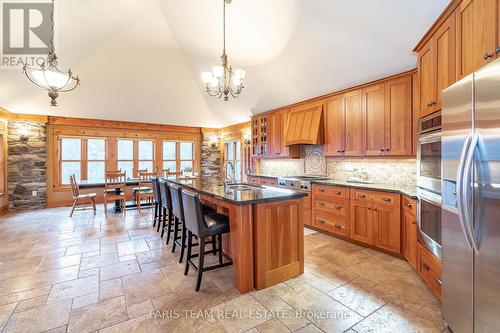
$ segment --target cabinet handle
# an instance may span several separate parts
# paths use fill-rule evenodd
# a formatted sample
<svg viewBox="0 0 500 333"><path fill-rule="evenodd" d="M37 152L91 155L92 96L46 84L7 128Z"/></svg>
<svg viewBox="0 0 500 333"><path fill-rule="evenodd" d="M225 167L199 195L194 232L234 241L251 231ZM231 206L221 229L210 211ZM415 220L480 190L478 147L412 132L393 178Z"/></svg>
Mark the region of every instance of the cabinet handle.
<svg viewBox="0 0 500 333"><path fill-rule="evenodd" d="M345 150L338 150L337 153L345 153Z"/></svg>
<svg viewBox="0 0 500 333"><path fill-rule="evenodd" d="M389 152L391 150L389 149L385 149L385 152Z"/></svg>
<svg viewBox="0 0 500 333"><path fill-rule="evenodd" d="M324 224L326 222L323 220L319 220L320 225L321 224Z"/></svg>
<svg viewBox="0 0 500 333"><path fill-rule="evenodd" d="M487 53L484 54L484 59L487 60L488 60L488 59L493 57L493 54Z"/></svg>
<svg viewBox="0 0 500 333"><path fill-rule="evenodd" d="M412 208L412 205L410 203L406 203L405 206L409 208Z"/></svg>
<svg viewBox="0 0 500 333"><path fill-rule="evenodd" d="M322 188L320 188L319 187L318 192L324 192L326 191Z"/></svg>
<svg viewBox="0 0 500 333"><path fill-rule="evenodd" d="M415 225L416 225L416 221L412 221L412 224Z"/></svg>
<svg viewBox="0 0 500 333"><path fill-rule="evenodd" d="M389 198L386 198L384 197L383 196L382 201L386 202L390 202L393 201Z"/></svg>
<svg viewBox="0 0 500 333"><path fill-rule="evenodd" d="M500 46L496 48L495 51L496 54L500 54Z"/></svg>
<svg viewBox="0 0 500 333"><path fill-rule="evenodd" d="M318 204L319 206L324 207L325 205L325 203L323 202L318 202Z"/></svg>
<svg viewBox="0 0 500 333"><path fill-rule="evenodd" d="M427 106L428 107L430 107L435 105L438 103L436 101L432 101L428 103Z"/></svg>
<svg viewBox="0 0 500 333"><path fill-rule="evenodd" d="M424 262L423 264L422 262L422 267L427 271L429 272L430 270L430 268L428 264Z"/></svg>
<svg viewBox="0 0 500 333"><path fill-rule="evenodd" d="M372 211L372 208L368 208L369 211Z"/></svg>
<svg viewBox="0 0 500 333"><path fill-rule="evenodd" d="M335 228L340 229L343 227L339 224L335 224Z"/></svg>
<svg viewBox="0 0 500 333"><path fill-rule="evenodd" d="M386 150L382 148L381 150L380 148L380 152L384 152Z"/></svg>
<svg viewBox="0 0 500 333"><path fill-rule="evenodd" d="M358 198L362 199L367 197L365 196L367 195L362 194L358 194L357 197Z"/></svg>
<svg viewBox="0 0 500 333"><path fill-rule="evenodd" d="M442 280L440 278L436 278L436 282L440 285L442 285Z"/></svg>
<svg viewBox="0 0 500 333"><path fill-rule="evenodd" d="M337 191L333 194L337 195L341 195L341 192L339 191Z"/></svg>
<svg viewBox="0 0 500 333"><path fill-rule="evenodd" d="M335 207L334 205L335 209L339 210L343 208L342 207L341 205L335 205Z"/></svg>

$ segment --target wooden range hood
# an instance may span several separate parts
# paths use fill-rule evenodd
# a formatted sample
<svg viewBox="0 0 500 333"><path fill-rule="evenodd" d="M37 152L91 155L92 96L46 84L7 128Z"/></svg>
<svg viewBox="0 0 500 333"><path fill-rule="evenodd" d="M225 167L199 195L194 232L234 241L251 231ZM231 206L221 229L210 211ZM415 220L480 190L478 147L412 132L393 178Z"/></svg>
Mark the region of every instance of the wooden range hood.
<svg viewBox="0 0 500 333"><path fill-rule="evenodd" d="M323 115L323 103L319 104L309 105L294 109L291 109L288 118L285 134L285 146L300 145L319 145L324 144Z"/></svg>

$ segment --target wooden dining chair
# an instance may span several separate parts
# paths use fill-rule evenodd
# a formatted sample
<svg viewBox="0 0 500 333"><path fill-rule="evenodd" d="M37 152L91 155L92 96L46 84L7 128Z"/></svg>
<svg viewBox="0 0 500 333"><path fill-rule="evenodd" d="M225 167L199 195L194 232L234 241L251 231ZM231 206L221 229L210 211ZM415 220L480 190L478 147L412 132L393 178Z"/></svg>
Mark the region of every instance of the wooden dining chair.
<svg viewBox="0 0 500 333"><path fill-rule="evenodd" d="M173 177L178 178L182 176L182 171L168 171L166 177L169 178Z"/></svg>
<svg viewBox="0 0 500 333"><path fill-rule="evenodd" d="M169 174L170 170L169 168L160 170L157 167L156 172L157 170L157 176L160 177L168 177L168 172Z"/></svg>
<svg viewBox="0 0 500 333"><path fill-rule="evenodd" d="M135 196L136 204L140 212L141 206L141 200L147 199L149 203L152 203L154 194L153 191L152 177L156 177L156 173L152 172L139 172L139 183L136 189Z"/></svg>
<svg viewBox="0 0 500 333"><path fill-rule="evenodd" d="M96 193L80 194L78 184L77 184L75 175L70 175L70 182L74 201L72 207L70 214L71 218L73 214L76 207L80 205L85 205L91 204L93 208L94 216L96 213L96 205L95 201Z"/></svg>
<svg viewBox="0 0 500 333"><path fill-rule="evenodd" d="M106 215L107 213L107 205L108 201L112 202L115 201L119 201L122 211L125 212L126 204L126 196L125 192L126 188L126 172L106 172L105 184L104 195L104 207Z"/></svg>

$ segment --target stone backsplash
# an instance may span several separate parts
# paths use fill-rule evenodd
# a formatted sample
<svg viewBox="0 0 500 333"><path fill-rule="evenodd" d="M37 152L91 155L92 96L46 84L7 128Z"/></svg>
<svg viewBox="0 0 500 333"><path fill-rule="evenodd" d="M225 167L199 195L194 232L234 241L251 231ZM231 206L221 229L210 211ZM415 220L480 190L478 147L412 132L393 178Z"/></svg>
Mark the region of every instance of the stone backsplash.
<svg viewBox="0 0 500 333"><path fill-rule="evenodd" d="M10 121L8 124L8 177L9 211L17 211L31 209L40 209L46 207L46 169L47 147L46 124L20 121ZM33 196L33 191L36 191L36 196Z"/></svg>
<svg viewBox="0 0 500 333"><path fill-rule="evenodd" d="M301 159L295 159L261 160L260 165L260 173L265 175L276 176L289 176L306 174L323 175L336 180L346 180L350 177L354 176L356 170L361 173L366 173L368 180L375 183L414 186L416 185L416 159L412 158L372 158L368 157L364 158L326 158L322 156L322 146L308 146L302 148Z"/></svg>
<svg viewBox="0 0 500 333"><path fill-rule="evenodd" d="M201 148L201 179L203 183L210 184L219 184L221 181L221 164L222 158L219 146L218 145L213 147L212 144L211 136L218 133L205 133L202 135Z"/></svg>

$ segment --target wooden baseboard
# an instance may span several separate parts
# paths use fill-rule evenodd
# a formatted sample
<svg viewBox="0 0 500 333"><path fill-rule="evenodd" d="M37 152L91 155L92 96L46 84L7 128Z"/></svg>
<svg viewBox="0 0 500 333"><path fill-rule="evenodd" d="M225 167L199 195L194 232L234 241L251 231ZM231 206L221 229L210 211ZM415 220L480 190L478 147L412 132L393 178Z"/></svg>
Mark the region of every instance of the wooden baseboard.
<svg viewBox="0 0 500 333"><path fill-rule="evenodd" d="M48 201L47 204L47 208L67 207L69 207L73 205L74 200L72 199L68 199L68 200ZM103 199L103 198L96 197L95 200L97 204L101 204L104 202ZM83 206L83 202L82 200L82 204ZM89 203L90 205L90 200Z"/></svg>

